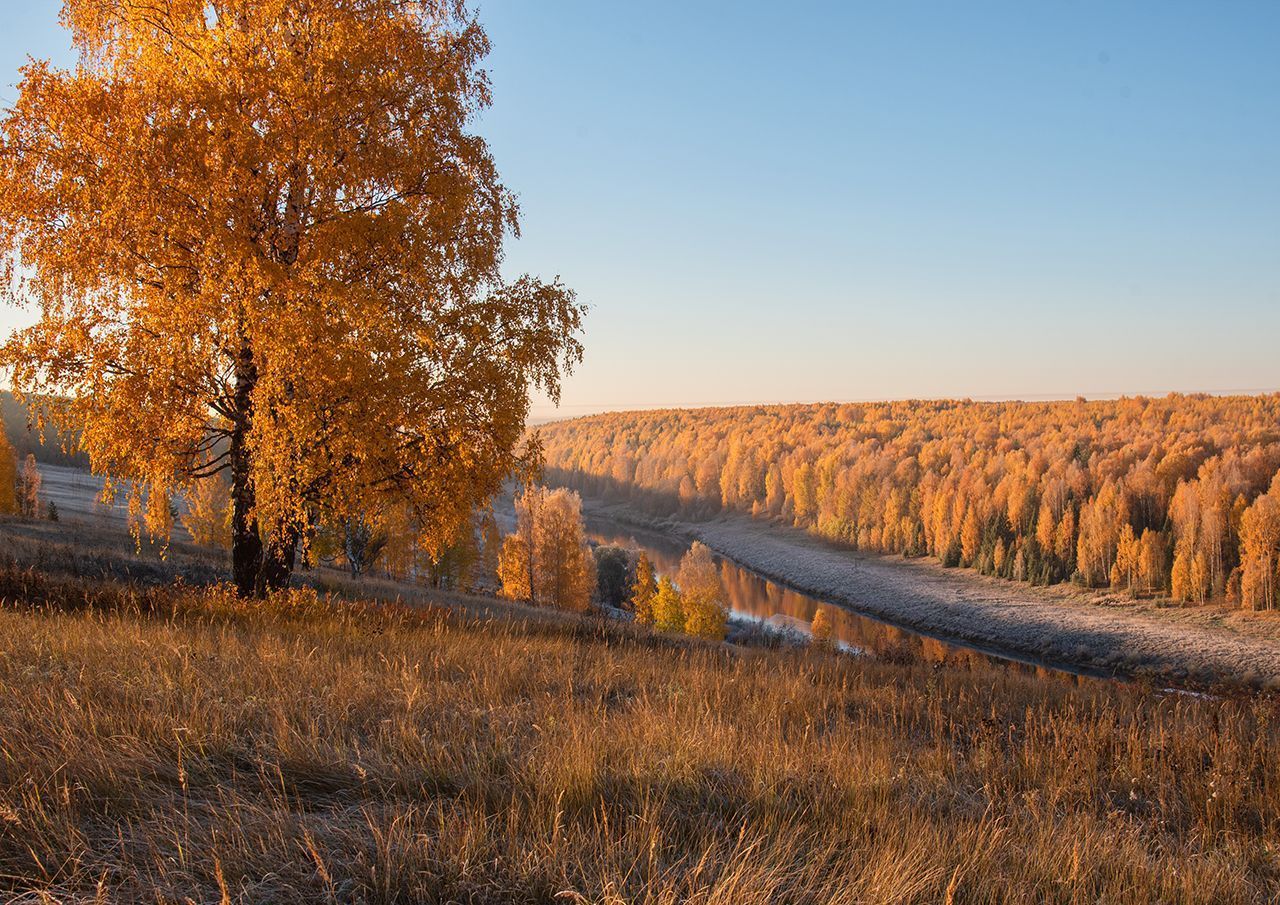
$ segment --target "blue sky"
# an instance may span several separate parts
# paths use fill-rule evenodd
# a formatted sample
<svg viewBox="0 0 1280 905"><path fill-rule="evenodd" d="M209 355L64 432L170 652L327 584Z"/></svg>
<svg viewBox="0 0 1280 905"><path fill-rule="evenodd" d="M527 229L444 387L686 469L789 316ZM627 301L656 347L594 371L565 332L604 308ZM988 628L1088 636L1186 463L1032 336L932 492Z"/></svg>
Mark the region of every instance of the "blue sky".
<svg viewBox="0 0 1280 905"><path fill-rule="evenodd" d="M590 305L586 362L565 386L563 414L637 406L921 396L1031 397L1280 388L1280 4L1270 2L764 3L618 3L486 0L477 7L495 45L489 63L497 101L479 124L524 209L524 237L510 248L508 270L562 276ZM53 0L31 0L9 16L0 41L0 96L12 97L16 68L27 53L68 59Z"/></svg>

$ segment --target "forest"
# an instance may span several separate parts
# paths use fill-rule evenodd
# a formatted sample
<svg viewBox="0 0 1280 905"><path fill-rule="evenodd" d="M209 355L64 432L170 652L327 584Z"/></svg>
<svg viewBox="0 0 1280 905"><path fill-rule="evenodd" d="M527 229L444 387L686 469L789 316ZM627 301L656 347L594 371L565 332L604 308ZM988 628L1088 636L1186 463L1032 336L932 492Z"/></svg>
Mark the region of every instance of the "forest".
<svg viewBox="0 0 1280 905"><path fill-rule="evenodd" d="M1252 609L1275 609L1280 549L1280 394L1226 397L1172 394L1166 397L1034 402L920 401L762 406L611 413L552 423L538 431L549 480L596 498L624 501L649 513L698 517L732 511L781 522L866 552L935 557L944 564L1034 584L1072 583L1189 603L1224 600Z"/></svg>
<svg viewBox="0 0 1280 905"><path fill-rule="evenodd" d="M74 434L69 436L50 423L36 430L29 429L37 420L29 407L19 402L10 391L0 391L0 415L3 419L5 437L19 459L25 460L27 455L33 455L39 462L87 469L90 465L88 456L78 449Z"/></svg>

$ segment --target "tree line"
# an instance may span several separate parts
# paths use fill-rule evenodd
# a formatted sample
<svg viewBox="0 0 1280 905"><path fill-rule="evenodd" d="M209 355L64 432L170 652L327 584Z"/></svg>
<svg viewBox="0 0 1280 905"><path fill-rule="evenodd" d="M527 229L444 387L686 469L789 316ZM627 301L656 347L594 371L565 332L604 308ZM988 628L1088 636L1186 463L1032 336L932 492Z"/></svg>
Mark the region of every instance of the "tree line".
<svg viewBox="0 0 1280 905"><path fill-rule="evenodd" d="M591 546L587 541L579 494L566 489L529 486L515 499L516 529L503 540L497 569L503 597L578 612L588 611L594 601L630 612L638 624L653 626L660 630L720 640L727 636L728 596L717 565L708 547L695 541L682 559L676 576L658 576L645 552L616 546Z"/></svg>
<svg viewBox="0 0 1280 905"><path fill-rule="evenodd" d="M377 569L391 578L418 582L447 590L494 591L511 600L582 614L604 605L632 616L639 623L662 630L721 640L727 635L728 594L718 565L706 546L695 541L673 575L659 576L646 554L634 547L589 543L582 515L580 497L576 492L530 484L514 495L514 527L504 535L492 510L478 510L467 530L441 549L419 546L405 514L393 509L367 515L332 529L318 525L304 551L303 566L327 565L345 568L357 577ZM231 540L232 508L229 485L220 474L200 481L179 518L197 545L229 547Z"/></svg>
<svg viewBox="0 0 1280 905"><path fill-rule="evenodd" d="M1131 397L1106 401L1012 402L932 401L739 407L604 414L547 425L539 431L549 479L591 495L622 499L655 513L697 516L733 510L790 524L860 550L937 558L944 563L1035 585L1063 582L1191 602L1225 599L1253 609L1275 609L1280 563L1280 395L1221 397L1173 394L1164 398Z"/></svg>

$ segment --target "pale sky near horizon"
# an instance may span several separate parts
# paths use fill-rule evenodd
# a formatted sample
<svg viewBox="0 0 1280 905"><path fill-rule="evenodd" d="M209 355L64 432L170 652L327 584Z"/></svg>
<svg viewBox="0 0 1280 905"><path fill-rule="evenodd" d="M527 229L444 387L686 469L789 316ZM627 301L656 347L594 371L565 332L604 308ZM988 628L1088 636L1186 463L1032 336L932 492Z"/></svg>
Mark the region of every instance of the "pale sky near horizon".
<svg viewBox="0 0 1280 905"><path fill-rule="evenodd" d="M584 364L566 384L560 416L633 407L916 397L1042 397L1133 393L1258 391L1280 389L1280 3L1070 2L683 3L605 4L588 0L485 0L476 7L491 36L495 105L480 122L506 182L522 196L523 238L510 246L507 270L562 276L590 306ZM70 62L66 36L55 26L59 0L31 0L7 12L0 38L0 98L13 98L18 67L27 54Z"/></svg>

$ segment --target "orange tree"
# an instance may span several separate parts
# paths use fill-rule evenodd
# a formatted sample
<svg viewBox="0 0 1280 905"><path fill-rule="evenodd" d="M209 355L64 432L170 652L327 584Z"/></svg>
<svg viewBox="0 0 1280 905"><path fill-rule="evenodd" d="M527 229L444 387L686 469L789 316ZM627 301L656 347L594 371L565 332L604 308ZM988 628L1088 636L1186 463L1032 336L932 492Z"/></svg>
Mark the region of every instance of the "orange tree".
<svg viewBox="0 0 1280 905"><path fill-rule="evenodd" d="M234 574L242 594L260 593L287 582L299 540L317 519L344 519L387 504L409 504L426 545L443 545L510 472L537 452L519 445L532 385L557 398L561 376L579 360L582 308L560 281L500 277L503 241L518 229L518 205L501 182L486 142L469 129L491 94L481 63L489 48L486 33L461 2L434 0L65 0L61 21L71 30L81 63L71 72L33 61L23 69L18 99L0 125L0 238L9 256L4 288L13 301L38 307L39 322L9 339L2 354L18 392L42 398L52 422L79 428L94 468L158 499L183 492L202 476L228 468L232 478Z"/></svg>

